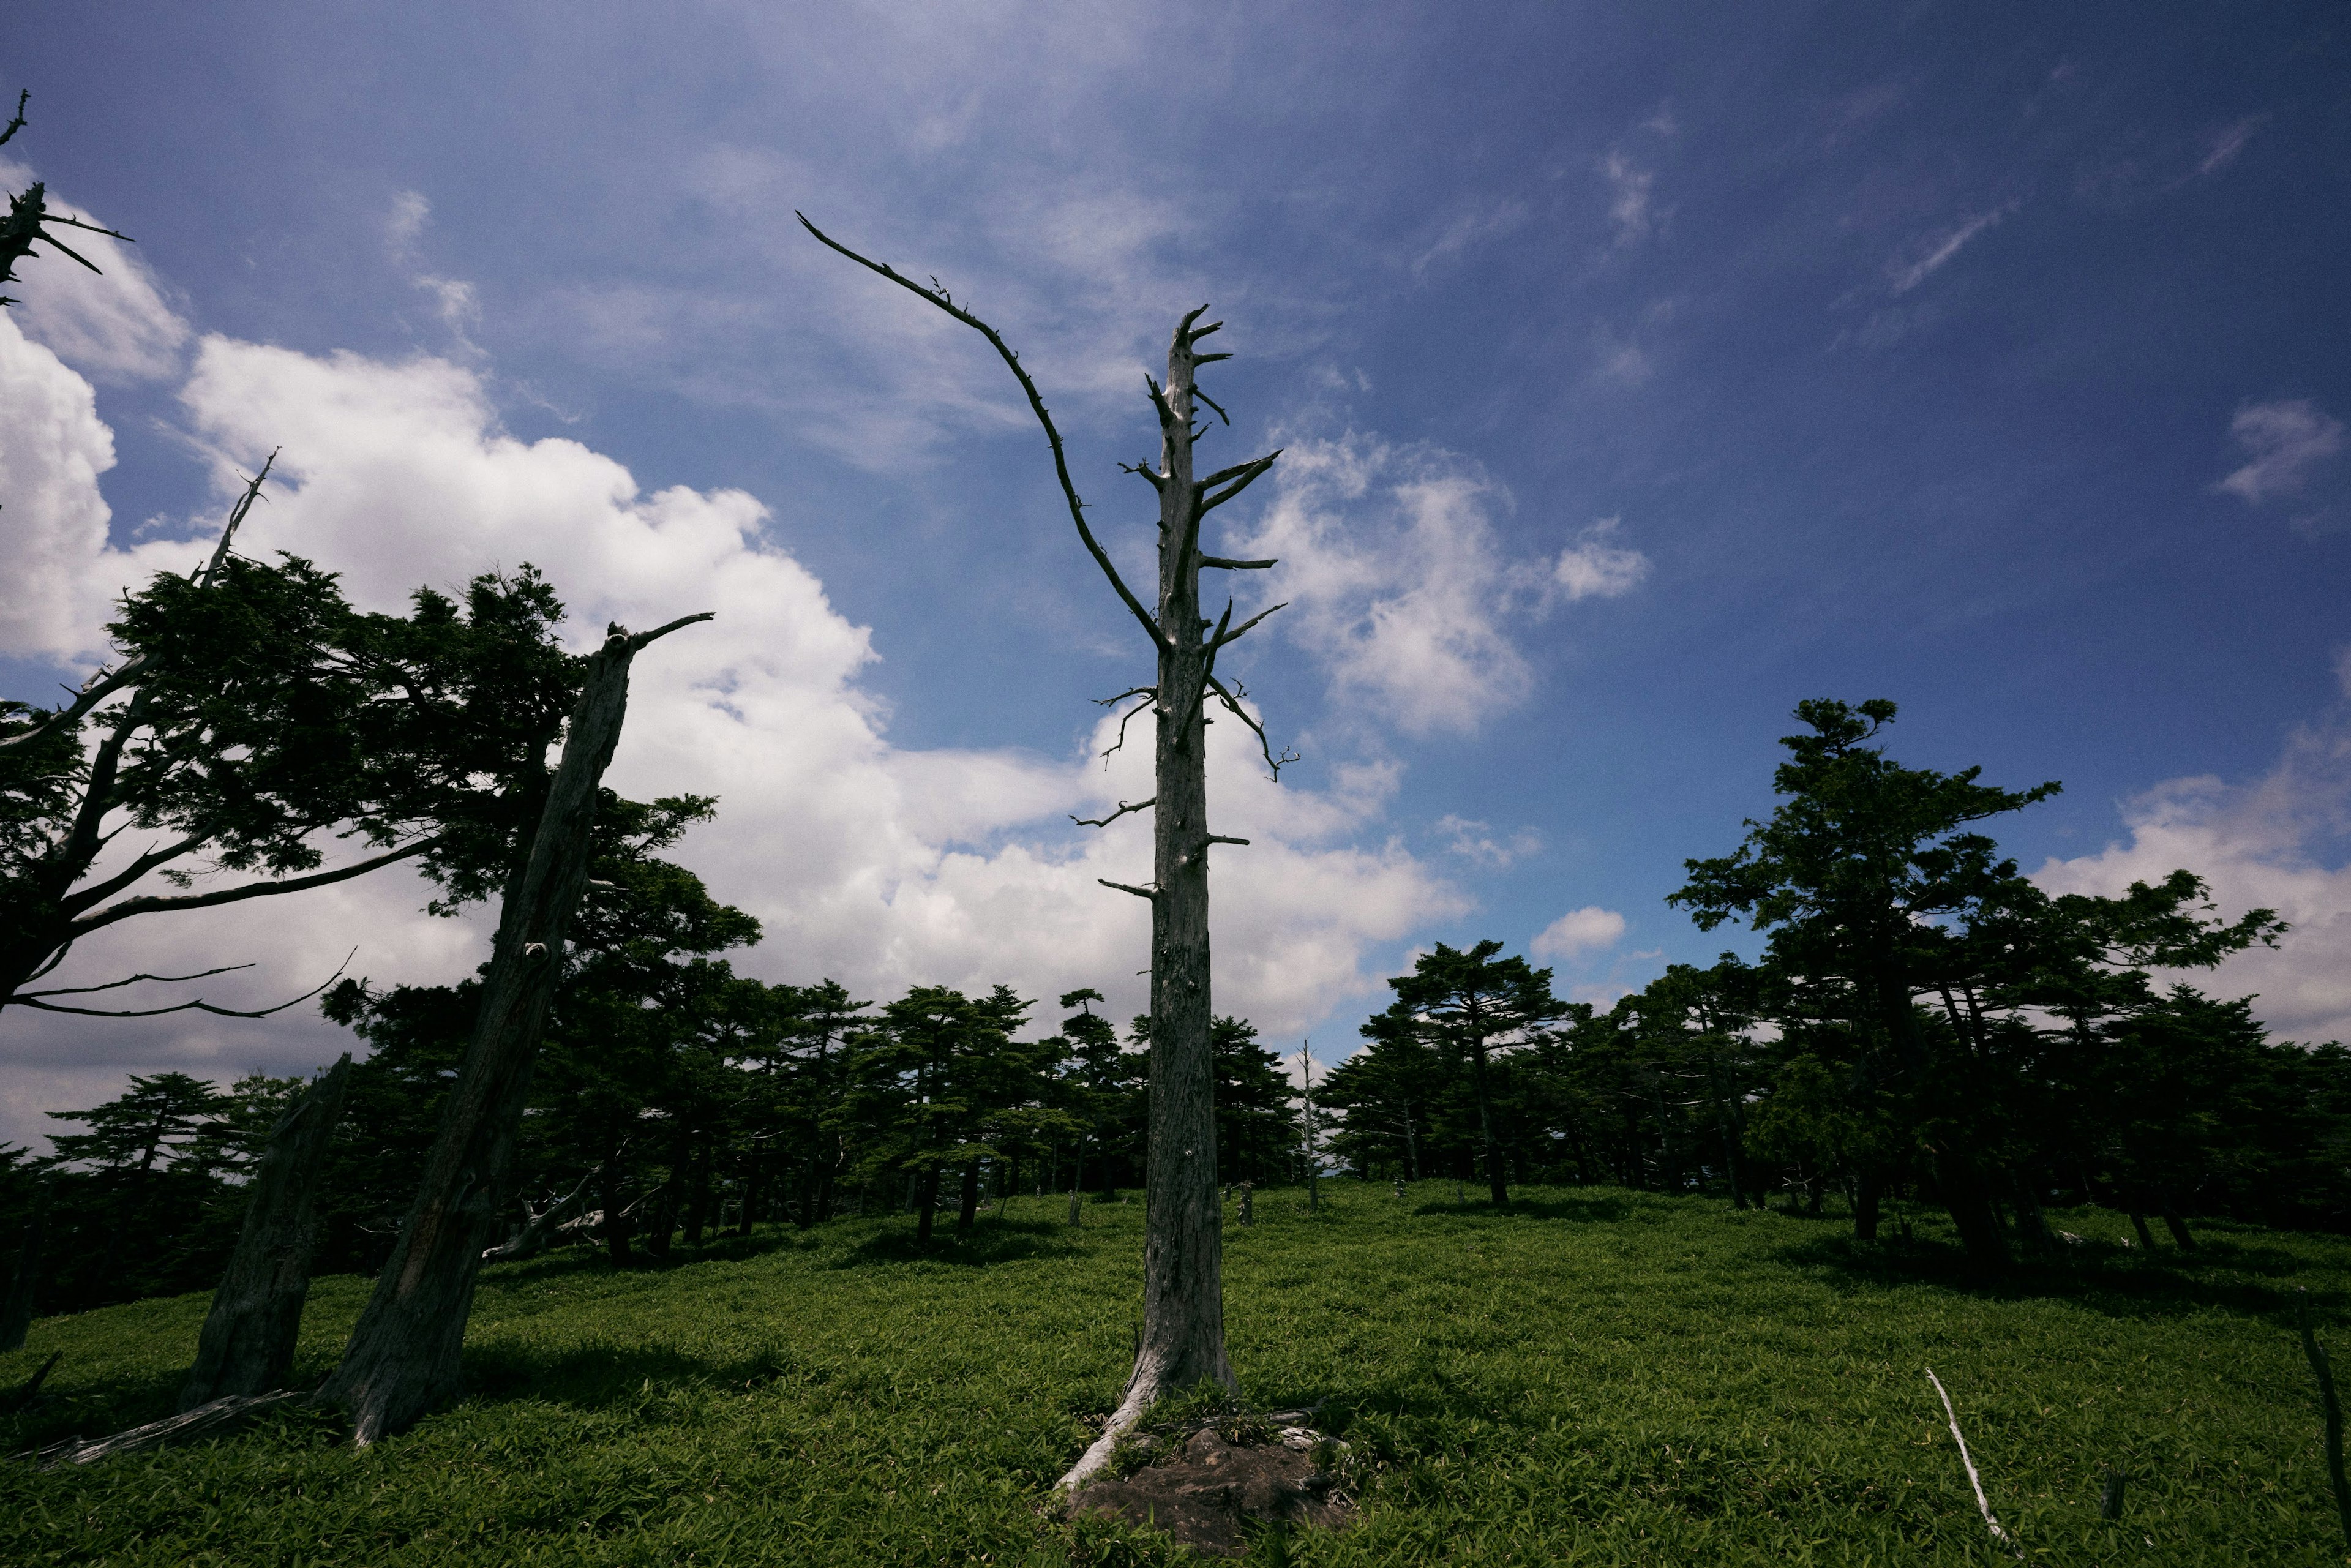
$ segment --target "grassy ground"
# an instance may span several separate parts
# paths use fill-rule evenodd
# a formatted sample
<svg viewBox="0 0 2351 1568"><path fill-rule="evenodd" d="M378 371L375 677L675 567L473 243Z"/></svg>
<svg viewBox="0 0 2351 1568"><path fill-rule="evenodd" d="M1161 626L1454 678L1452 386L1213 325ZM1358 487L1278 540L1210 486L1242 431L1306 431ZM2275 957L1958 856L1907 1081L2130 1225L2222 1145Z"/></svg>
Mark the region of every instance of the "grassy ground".
<svg viewBox="0 0 2351 1568"><path fill-rule="evenodd" d="M1949 1385L1995 1509L2035 1563L2342 1563L2308 1375L2291 1331L2294 1287L2307 1284L2323 1325L2346 1317L2351 1240L2207 1227L2201 1255L2125 1251L2119 1216L2056 1216L2093 1240L2075 1262L1989 1290L1967 1284L1944 1229L1920 1214L1916 1243L1856 1246L1843 1219L1731 1213L1723 1204L1595 1189L1529 1189L1502 1214L1430 1182L1398 1202L1386 1187L1332 1183L1319 1217L1290 1192L1260 1195L1257 1227L1228 1231L1228 1333L1246 1399L1265 1409L1322 1400L1367 1473L1362 1520L1347 1533L1259 1540L1251 1559L1318 1563L1940 1563L2010 1562L1983 1530L1925 1366ZM0 1557L11 1563L204 1564L1132 1563L1194 1560L1112 1526L1050 1523L1037 1504L1120 1390L1139 1288L1139 1207L1093 1206L1072 1234L1054 1201L1019 1200L972 1239L918 1252L901 1217L759 1236L626 1273L578 1257L496 1268L486 1275L467 1346L470 1397L400 1438L354 1453L320 1416L287 1418L240 1438L53 1474L0 1464ZM197 1295L38 1322L26 1349L0 1358L2 1387L60 1348L55 1400L0 1426L5 1451L167 1414L206 1303ZM323 1376L363 1299L365 1281L335 1277L313 1289L298 1375ZM2133 1477L2121 1525L2096 1519L2099 1476L2110 1465Z"/></svg>

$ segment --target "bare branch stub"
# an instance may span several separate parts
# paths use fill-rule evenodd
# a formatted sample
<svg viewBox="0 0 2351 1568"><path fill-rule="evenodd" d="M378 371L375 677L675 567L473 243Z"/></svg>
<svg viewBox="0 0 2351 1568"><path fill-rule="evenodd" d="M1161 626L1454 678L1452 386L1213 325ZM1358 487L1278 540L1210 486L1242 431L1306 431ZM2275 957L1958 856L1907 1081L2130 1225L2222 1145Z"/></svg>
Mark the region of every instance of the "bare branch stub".
<svg viewBox="0 0 2351 1568"><path fill-rule="evenodd" d="M1101 820L1083 819L1071 814L1071 820L1081 825L1099 827L1105 827L1125 815L1149 809L1155 804L1155 798L1134 803L1121 802L1116 810Z"/></svg>
<svg viewBox="0 0 2351 1568"><path fill-rule="evenodd" d="M19 100L13 117L5 128L0 130L0 145L4 145L26 125L27 121L24 112L29 99L29 89L20 89Z"/></svg>
<svg viewBox="0 0 2351 1568"><path fill-rule="evenodd" d="M1155 901L1160 895L1156 889L1144 888L1104 879L1097 878L1100 884L1112 889L1127 893L1144 899Z"/></svg>

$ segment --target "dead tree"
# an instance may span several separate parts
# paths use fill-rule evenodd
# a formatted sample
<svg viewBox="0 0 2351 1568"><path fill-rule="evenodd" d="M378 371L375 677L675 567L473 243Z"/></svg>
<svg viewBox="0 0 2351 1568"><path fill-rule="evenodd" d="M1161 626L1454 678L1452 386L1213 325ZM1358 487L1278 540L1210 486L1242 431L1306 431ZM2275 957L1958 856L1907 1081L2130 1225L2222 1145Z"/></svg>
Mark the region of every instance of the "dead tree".
<svg viewBox="0 0 2351 1568"><path fill-rule="evenodd" d="M593 823L601 778L611 758L625 718L630 664L642 648L683 625L712 618L707 612L635 635L614 624L590 667L528 856L508 883L473 1036L447 1103L415 1201L338 1367L319 1391L320 1400L347 1407L360 1446L404 1429L456 1390L464 1335L481 1260L507 1203L514 1149L545 1018L559 978L568 925L588 880Z"/></svg>
<svg viewBox="0 0 2351 1568"><path fill-rule="evenodd" d="M1124 1396L1100 1438L1057 1485L1073 1490L1103 1466L1119 1437L1162 1396L1208 1383L1235 1387L1224 1342L1221 1288L1221 1220L1212 1100L1208 854L1211 844L1247 842L1209 831L1205 768L1206 706L1212 696L1256 735L1273 772L1293 757L1273 755L1260 724L1242 706L1243 690L1217 678L1216 657L1280 604L1234 625L1231 602L1212 623L1201 614L1201 569L1262 570L1276 561L1231 559L1203 554L1198 540L1205 512L1231 500L1270 468L1278 452L1195 478L1196 402L1225 413L1196 386L1196 369L1230 355L1199 352L1196 344L1222 325L1196 326L1206 307L1186 313L1172 334L1165 382L1144 377L1162 437L1158 463L1126 465L1157 492L1159 584L1155 609L1147 609L1124 582L1090 528L1070 475L1063 443L1035 385L997 330L954 301L943 287L924 287L831 239L801 217L816 239L981 332L1016 377L1050 441L1060 483L1079 537L1155 651L1155 680L1108 700L1105 706L1139 698L1120 725L1149 708L1155 722L1155 795L1084 824L1102 827L1132 811L1155 814L1154 879L1148 886L1102 883L1149 901L1152 909L1150 1082L1144 1314L1136 1361Z"/></svg>
<svg viewBox="0 0 2351 1568"><path fill-rule="evenodd" d="M285 1386L290 1375L308 1287L316 1231L314 1198L317 1180L348 1090L351 1059L346 1052L274 1126L253 1179L241 1234L201 1333L197 1356L178 1399L183 1413L229 1396L252 1396Z"/></svg>

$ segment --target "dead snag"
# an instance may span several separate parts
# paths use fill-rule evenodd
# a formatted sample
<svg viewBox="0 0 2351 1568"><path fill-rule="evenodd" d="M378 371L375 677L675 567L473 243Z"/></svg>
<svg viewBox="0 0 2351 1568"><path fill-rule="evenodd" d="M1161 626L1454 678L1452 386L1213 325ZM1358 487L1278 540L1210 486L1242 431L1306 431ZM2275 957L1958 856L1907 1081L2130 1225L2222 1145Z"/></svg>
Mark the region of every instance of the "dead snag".
<svg viewBox="0 0 2351 1568"><path fill-rule="evenodd" d="M508 885L472 1040L449 1096L416 1198L339 1366L320 1390L320 1399L349 1408L358 1445L402 1430L456 1390L462 1343L481 1259L505 1208L513 1154L538 1044L559 972L566 930L588 879L591 834L601 779L612 757L625 716L630 666L638 651L679 626L711 618L705 612L636 635L615 624L590 666L527 861Z"/></svg>
<svg viewBox="0 0 2351 1568"><path fill-rule="evenodd" d="M1103 1468L1118 1440L1161 1395L1208 1383L1234 1389L1222 1327L1220 1207L1212 1100L1208 847L1247 841L1210 832L1205 776L1206 706L1211 697L1256 736L1273 774L1293 756L1272 754L1259 721L1242 706L1244 691L1215 674L1217 656L1281 604L1234 624L1231 602L1213 621L1201 613L1201 570L1263 570L1278 563L1207 556L1198 544L1204 513L1234 498L1271 468L1278 452L1195 477L1196 403L1226 416L1196 385L1197 367L1230 357L1196 350L1221 324L1196 325L1207 306L1186 314L1171 336L1165 382L1145 375L1146 390L1162 439L1157 464L1127 465L1157 493L1159 581L1155 605L1149 608L1127 587L1090 527L1069 472L1063 442L1034 382L998 332L936 287L926 287L831 240L800 218L820 243L916 295L983 335L1016 378L1048 437L1061 490L1080 539L1154 649L1155 681L1108 700L1139 699L1120 725L1149 708L1155 722L1155 795L1106 815L1095 826L1147 808L1154 814L1154 879L1149 885L1102 884L1146 899L1152 906L1150 1094L1148 1115L1144 1318L1136 1362L1124 1397L1100 1437L1057 1485L1072 1490Z"/></svg>
<svg viewBox="0 0 2351 1568"><path fill-rule="evenodd" d="M183 1413L229 1396L250 1396L283 1386L289 1377L309 1280L308 1269L316 1237L314 1187L348 1091L351 1057L347 1052L310 1086L272 1129L253 1181L241 1234L203 1327L196 1358L181 1392L177 1408Z"/></svg>

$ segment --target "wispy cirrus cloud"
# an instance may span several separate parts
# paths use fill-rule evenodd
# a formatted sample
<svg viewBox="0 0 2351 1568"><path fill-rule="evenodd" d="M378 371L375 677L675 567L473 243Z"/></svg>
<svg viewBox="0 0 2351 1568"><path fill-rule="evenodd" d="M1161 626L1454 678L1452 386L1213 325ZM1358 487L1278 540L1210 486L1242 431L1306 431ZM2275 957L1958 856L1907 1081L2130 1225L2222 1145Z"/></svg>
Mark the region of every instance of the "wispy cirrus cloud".
<svg viewBox="0 0 2351 1568"><path fill-rule="evenodd" d="M1912 247L1906 256L1888 262L1886 270L1892 295L1899 296L1911 291L1955 258L1972 241L2012 214L2022 204L2014 201L1969 216L1955 225L1925 237Z"/></svg>
<svg viewBox="0 0 2351 1568"><path fill-rule="evenodd" d="M2231 435L2249 460L2217 482L2214 489L2237 496L2251 506L2304 492L2315 469L2342 450L2346 426L2309 399L2281 399L2241 407L2231 422Z"/></svg>

